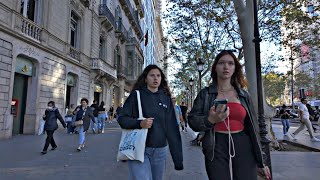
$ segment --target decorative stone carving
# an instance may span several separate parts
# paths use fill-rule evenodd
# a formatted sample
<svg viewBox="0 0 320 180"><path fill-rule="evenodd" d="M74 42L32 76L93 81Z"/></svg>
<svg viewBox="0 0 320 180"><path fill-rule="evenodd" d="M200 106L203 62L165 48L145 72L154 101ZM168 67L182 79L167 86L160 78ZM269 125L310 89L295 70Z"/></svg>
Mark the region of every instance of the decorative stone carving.
<svg viewBox="0 0 320 180"><path fill-rule="evenodd" d="M28 55L30 56L34 56L38 57L39 55L39 54L35 49L35 48L28 45L24 47L20 47L20 48L22 51L23 52Z"/></svg>

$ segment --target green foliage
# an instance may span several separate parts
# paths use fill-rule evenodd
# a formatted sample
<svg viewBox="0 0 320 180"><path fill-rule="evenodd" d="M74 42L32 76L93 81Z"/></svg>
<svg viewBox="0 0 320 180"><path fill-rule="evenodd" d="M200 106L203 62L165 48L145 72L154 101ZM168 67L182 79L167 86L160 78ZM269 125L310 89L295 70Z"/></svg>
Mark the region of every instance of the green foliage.
<svg viewBox="0 0 320 180"><path fill-rule="evenodd" d="M270 72L263 76L263 84L265 95L266 98L269 104L276 105L283 94L282 92L284 92L286 86L286 82L287 80L286 76L272 72Z"/></svg>

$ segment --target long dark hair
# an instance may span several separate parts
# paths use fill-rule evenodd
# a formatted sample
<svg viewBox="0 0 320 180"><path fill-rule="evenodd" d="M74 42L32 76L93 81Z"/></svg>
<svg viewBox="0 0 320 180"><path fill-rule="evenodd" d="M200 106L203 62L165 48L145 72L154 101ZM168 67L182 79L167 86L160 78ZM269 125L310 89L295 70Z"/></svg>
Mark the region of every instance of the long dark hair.
<svg viewBox="0 0 320 180"><path fill-rule="evenodd" d="M233 56L231 57L233 58L235 65L235 70L231 78L231 85L235 87L236 88L240 87L243 88L248 86L248 84L244 77L242 70L242 67L238 59L231 50L223 50L217 55L214 61L214 63L211 70L211 76L213 83L217 83L217 74L215 70L218 63L218 62L222 56L227 55Z"/></svg>
<svg viewBox="0 0 320 180"><path fill-rule="evenodd" d="M161 82L159 88L164 90L165 94L171 97L171 94L170 89L167 82L166 78L162 70L156 65L152 64L153 65L148 65L144 70L137 80L133 87L132 91L136 90L141 89L147 86L146 82L145 81L149 72L154 69L158 69L160 71L161 77Z"/></svg>

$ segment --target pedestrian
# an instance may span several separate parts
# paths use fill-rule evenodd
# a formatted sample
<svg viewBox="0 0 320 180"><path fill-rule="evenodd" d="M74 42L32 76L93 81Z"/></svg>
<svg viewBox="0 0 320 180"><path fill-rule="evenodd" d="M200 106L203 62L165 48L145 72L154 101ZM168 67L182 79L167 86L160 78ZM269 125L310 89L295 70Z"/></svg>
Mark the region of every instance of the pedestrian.
<svg viewBox="0 0 320 180"><path fill-rule="evenodd" d="M105 106L104 101L101 101L101 102L98 108L98 120L97 125L98 133L104 133L104 129L105 125L106 114L104 104Z"/></svg>
<svg viewBox="0 0 320 180"><path fill-rule="evenodd" d="M67 124L67 133L69 134L73 134L74 132L74 127L72 126L73 118L74 114L73 116L74 107L74 104L72 104L71 103L70 108L69 107L65 117L65 120Z"/></svg>
<svg viewBox="0 0 320 180"><path fill-rule="evenodd" d="M282 107L282 108L279 113L283 127L283 133L286 137L288 134L289 136L288 131L290 127L289 119L290 115L287 111L287 107L284 103Z"/></svg>
<svg viewBox="0 0 320 180"><path fill-rule="evenodd" d="M171 100L172 98L172 102L175 109L175 113L177 124L181 127L181 131L184 131L184 121L183 119L181 110L179 105L176 104L176 97L172 97Z"/></svg>
<svg viewBox="0 0 320 180"><path fill-rule="evenodd" d="M82 98L80 102L81 104L81 105L77 107L74 113L76 117L75 121L79 121L82 120L83 122L83 124L76 127L78 129L79 137L79 145L77 149L79 151L81 151L84 147L86 139L86 133L89 128L90 124L90 120L92 120L94 124L95 123L96 123L94 115L92 110L88 105L88 99L84 98Z"/></svg>
<svg viewBox="0 0 320 180"><path fill-rule="evenodd" d="M260 142L258 122L250 96L244 89L247 85L242 70L241 64L231 50L222 50L216 57L212 66L211 71L212 85L201 90L194 101L192 109L188 115L189 125L195 132L205 132L202 141L202 146L205 159L205 166L209 180L227 180L231 179L242 180L257 180L257 170L262 173L268 178L270 178L269 168L265 166ZM213 102L219 100L225 104L218 105Z"/></svg>
<svg viewBox="0 0 320 180"><path fill-rule="evenodd" d="M309 114L309 119L311 123L312 128L314 131L315 133L317 129L316 129L312 123L313 120L314 122L316 114L314 110L313 109L310 104L307 103L306 106L308 110Z"/></svg>
<svg viewBox="0 0 320 180"><path fill-rule="evenodd" d="M92 105L90 106L93 112L94 118L96 123L97 121L98 123L99 106L100 105L98 105L96 100L94 100ZM95 124L93 121L90 121L90 127L93 133L96 133L96 129Z"/></svg>
<svg viewBox="0 0 320 180"><path fill-rule="evenodd" d="M129 176L129 180L163 180L165 171L168 144L174 164L175 170L182 170L183 168L182 143L178 125L176 121L174 107L171 101L171 95L166 78L162 70L157 65L148 65L135 83L132 90L123 107L118 118L119 125L124 129L135 129L148 128L145 152L144 157L144 162L142 163L136 160L128 160ZM141 103L143 115L146 119L141 121L137 120L139 115L138 116L137 94L135 90L139 90L140 92Z"/></svg>
<svg viewBox="0 0 320 180"><path fill-rule="evenodd" d="M123 106L121 102L120 104L117 108L116 110L117 120L118 118L120 113L123 107L121 106Z"/></svg>
<svg viewBox="0 0 320 180"><path fill-rule="evenodd" d="M318 142L320 142L320 139L316 138L314 135L313 128L312 130L312 125L309 118L310 116L308 109L306 105L307 104L307 100L305 98L301 98L301 103L297 106L299 106L299 112L298 110L300 121L300 127L294 132L291 135L293 139L297 139L296 135L297 136L303 129L304 131L305 127L307 127L310 137L311 141Z"/></svg>
<svg viewBox="0 0 320 180"><path fill-rule="evenodd" d="M186 133L187 131L188 122L187 119L187 113L188 109L187 106L186 106L184 101L182 101L180 105L180 110L181 108L182 116L184 121L185 129L184 127L185 131Z"/></svg>
<svg viewBox="0 0 320 180"><path fill-rule="evenodd" d="M47 105L47 109L45 110L45 114L43 115L43 119L45 122L44 126L44 130L46 131L47 136L43 150L41 153L46 154L50 143L52 150L55 150L57 147L56 143L53 136L54 132L54 131L58 129L57 119L59 119L60 123L62 124L65 129L66 127L66 125L59 111L55 106L55 102L53 101L49 101Z"/></svg>
<svg viewBox="0 0 320 180"><path fill-rule="evenodd" d="M113 106L111 106L109 110L109 123L112 123L113 117Z"/></svg>

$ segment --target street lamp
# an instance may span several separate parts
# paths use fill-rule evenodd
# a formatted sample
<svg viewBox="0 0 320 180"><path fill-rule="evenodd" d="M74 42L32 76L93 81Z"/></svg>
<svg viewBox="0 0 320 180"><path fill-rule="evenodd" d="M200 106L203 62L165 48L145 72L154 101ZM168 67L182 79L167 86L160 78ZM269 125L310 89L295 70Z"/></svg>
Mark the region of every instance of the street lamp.
<svg viewBox="0 0 320 180"><path fill-rule="evenodd" d="M293 69L294 71L293 67L294 63L294 58L292 56L292 52L291 50L291 55L289 59L291 62L291 97L292 109L294 109L294 82Z"/></svg>
<svg viewBox="0 0 320 180"><path fill-rule="evenodd" d="M191 93L190 106L191 104L190 110L192 108L193 104L193 88L194 80L191 78L189 81L190 89L191 89Z"/></svg>
<svg viewBox="0 0 320 180"><path fill-rule="evenodd" d="M264 116L263 96L262 87L261 67L260 48L260 42L262 41L260 37L259 31L258 20L258 13L257 0L253 0L254 21L254 37L253 41L255 44L256 67L257 82L257 86L258 106L258 118L259 124L262 149L265 154L266 161L267 165L270 169L271 177L272 175L272 171L270 155L269 143L271 142L266 136L268 132L267 133L266 126Z"/></svg>
<svg viewBox="0 0 320 180"><path fill-rule="evenodd" d="M202 58L199 58L197 62L197 67L199 74L199 91L197 92L200 92L201 88L201 80L202 78L201 73L204 69L204 61L203 63Z"/></svg>

